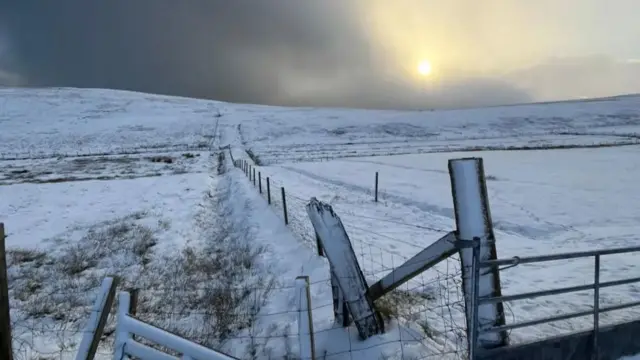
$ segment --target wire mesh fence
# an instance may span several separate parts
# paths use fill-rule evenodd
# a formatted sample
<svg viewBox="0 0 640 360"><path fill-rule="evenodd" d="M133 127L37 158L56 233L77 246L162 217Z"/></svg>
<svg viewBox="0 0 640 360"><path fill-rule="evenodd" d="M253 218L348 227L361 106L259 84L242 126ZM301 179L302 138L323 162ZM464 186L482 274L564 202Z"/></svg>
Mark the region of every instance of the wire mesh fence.
<svg viewBox="0 0 640 360"><path fill-rule="evenodd" d="M242 359L299 359L299 333L295 324L300 312L297 303L298 292L293 281L281 284L267 284L253 288L229 286L225 292L215 291L205 283L154 289L140 289L134 317L197 343ZM460 345L461 338L454 336L442 336L444 332L455 332L463 329L452 314L459 309L454 300L449 303L435 301L447 285L447 279L437 279L430 282L420 282L380 300L378 304L389 324L387 331L372 341L361 342L354 327L342 328L334 322L331 295L331 283L329 278L310 282L311 306L314 322L313 334L317 345L317 359L357 359L400 358L404 359L463 358L465 346ZM68 299L77 299L76 305L67 307L66 316L43 314L39 316L29 315L29 309L19 306L12 307L15 359L74 359L81 339L85 334L85 325L92 311L91 307L99 288L98 284L83 291L58 291L54 293L40 294L42 298L54 296L66 299L55 303L68 304ZM113 310L107 322L96 359L112 358L116 318ZM443 326L442 330L437 328L438 321ZM146 343L150 346L158 348L156 344ZM112 309L117 308L117 300Z"/></svg>
<svg viewBox="0 0 640 360"><path fill-rule="evenodd" d="M386 319L398 325L398 335L397 344L404 343L400 339L403 327L420 329L414 334L422 342L433 342L423 347L430 349L430 356L425 354L405 356L399 358L417 358L440 355L457 358L466 356L467 343L464 296L462 292L462 274L458 256L454 255L434 267L410 280L395 290L376 301L376 306ZM376 282L408 260L407 253L414 255L429 245L415 240L424 237L425 233L432 235L444 235L450 230L419 224L413 224L402 221L358 214L338 207L336 211L342 219L363 273L369 284ZM305 210L310 198L288 191L285 183L279 179L269 176L268 181L270 186L270 197L264 185L268 179L258 167L252 167L248 172L250 183L254 183L254 169L256 176L256 189L265 199L270 201L275 213L284 220L286 203L287 226L295 235L311 248L317 249L316 234ZM402 229L400 236L389 231L390 227ZM281 188L285 188L285 202L280 195ZM402 246L402 251L398 251L398 246ZM260 193L260 182L263 186Z"/></svg>
<svg viewBox="0 0 640 360"><path fill-rule="evenodd" d="M281 282L262 280L251 272L252 282L234 281L233 276L226 281L213 280L200 270L186 280L172 270L171 264L166 264L158 281L140 277L128 278L119 290L135 287L140 289L135 317L195 342L243 359L300 358L298 346L299 337L295 323L300 310L296 307L297 295L294 279ZM450 258L377 300L376 305L387 323L385 333L363 342L359 340L356 329L335 324L330 274L327 270L326 278L311 280L313 324L317 347L317 359L392 359L463 358L466 353L466 336L460 265L457 258ZM13 253L10 278L20 281L19 286L12 289L12 324L14 331L14 348L17 359L71 359L75 356L100 285L100 276L90 276L77 283L57 282L55 286L46 285L55 278L46 276L28 286L29 273L48 269L47 258L38 253ZM343 218L360 265L368 283L372 284L407 261L407 251L397 252L391 246L402 245L416 253L425 246L412 238L426 232L444 234L447 230L348 212L338 212ZM312 248L316 248L316 237L305 208L307 201L303 195L287 192L283 201L280 190L286 184L270 178L271 203L276 213L283 218L285 201L290 230ZM112 314L108 319L96 358L112 358L116 317ZM402 236L388 232L382 226L374 227L370 223L389 224L407 229ZM186 260L184 266L199 265L186 253L179 259ZM262 195L267 198L266 179L262 177ZM256 179L256 191L260 190L260 180Z"/></svg>

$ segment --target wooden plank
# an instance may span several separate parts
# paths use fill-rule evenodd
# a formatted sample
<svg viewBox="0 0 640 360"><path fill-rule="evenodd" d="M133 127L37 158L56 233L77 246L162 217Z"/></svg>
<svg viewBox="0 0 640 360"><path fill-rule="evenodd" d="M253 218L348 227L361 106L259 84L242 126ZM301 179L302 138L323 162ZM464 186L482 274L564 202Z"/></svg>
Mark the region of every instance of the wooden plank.
<svg viewBox="0 0 640 360"><path fill-rule="evenodd" d="M457 251L456 242L456 236L453 231L435 242L404 263L370 287L369 293L374 301L421 273L437 264L452 255Z"/></svg>
<svg viewBox="0 0 640 360"><path fill-rule="evenodd" d="M89 319L84 331L85 333L82 339L76 355L76 360L90 360L94 359L101 338L104 330L109 313L115 297L116 288L118 283L118 277L108 277L103 280L100 291L95 302Z"/></svg>

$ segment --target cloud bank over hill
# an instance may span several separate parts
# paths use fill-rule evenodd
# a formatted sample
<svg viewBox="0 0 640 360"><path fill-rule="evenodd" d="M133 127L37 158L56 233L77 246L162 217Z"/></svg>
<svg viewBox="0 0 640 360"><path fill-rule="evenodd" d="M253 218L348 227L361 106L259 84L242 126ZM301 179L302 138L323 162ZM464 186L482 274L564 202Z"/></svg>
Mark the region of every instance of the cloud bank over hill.
<svg viewBox="0 0 640 360"><path fill-rule="evenodd" d="M486 0L481 3L471 0L438 1L332 0L295 2L290 0L192 0L181 2L165 0L89 2L78 0L59 0L52 2L26 0L2 5L0 28L0 85L97 87L123 89L242 102L295 105L388 108L440 108L490 105L620 94L640 91L638 64L624 60L640 56L640 45L632 40L640 37L640 30L630 14L640 12L640 3L632 0L618 0L606 3L607 17L599 16L604 4L591 0L566 0L559 5L549 0L516 3L505 0ZM421 77L415 69L421 60L429 60L435 68L431 77Z"/></svg>

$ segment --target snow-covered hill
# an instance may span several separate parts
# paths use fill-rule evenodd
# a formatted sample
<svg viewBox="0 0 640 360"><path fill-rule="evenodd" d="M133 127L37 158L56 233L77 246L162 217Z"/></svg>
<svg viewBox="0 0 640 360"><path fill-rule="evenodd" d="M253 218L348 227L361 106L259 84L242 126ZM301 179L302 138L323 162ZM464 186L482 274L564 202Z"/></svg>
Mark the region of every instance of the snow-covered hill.
<svg viewBox="0 0 640 360"><path fill-rule="evenodd" d="M275 279L250 327L237 330L234 339L222 344L208 342L240 356L250 353L248 346L257 346L260 359L295 352L295 332L292 350L286 324L296 321L295 295L290 287L297 275L311 276L317 347L331 359L350 359L454 357L465 347L459 284L459 265L452 258L408 285L401 321L391 322L388 333L362 344L353 332L333 328L327 263L315 255L314 239L303 203L313 196L332 204L344 221L367 278L372 282L455 227L446 159L471 156L484 157L499 257L550 253L640 244L640 196L636 185L640 172L640 99L632 96L589 101L442 111L411 112L267 107L105 90L55 89L0 89L0 199L0 219L7 227L16 333L24 350L71 358L85 310L95 292L96 280L108 273L121 273L128 285L138 285L148 306L140 310L147 320L190 334L205 342L215 335L192 330L202 321L200 303L185 311L175 289L162 288L162 283L196 283L202 274L172 269L188 278L169 279L166 268L193 260L184 248L207 254L222 250L211 243L236 249L238 238L260 251L250 254L252 270L241 272L241 285L252 286ZM505 294L592 282L592 263L588 260L559 263L554 267L519 266L503 273ZM234 157L254 161L263 179L269 175L273 189L286 188L290 225L283 226L279 191L271 207L237 169L219 165L218 147L230 144ZM508 321L535 319L565 311L588 309L593 297L588 292L511 304ZM114 252L96 252L96 260L77 271L55 265L100 246L104 236L118 230L135 241L146 233L144 251L116 241ZM590 327L592 319L581 318L516 331L511 335L516 343ZM631 255L602 258L603 281L640 276L640 267ZM601 290L602 304L612 305L640 298L639 287L631 285ZM46 294L70 290L87 295L73 298L73 305L38 306ZM628 310L601 315L602 324L638 317L640 313ZM373 203L371 193L375 171L380 175L381 202ZM197 287L178 294L200 294ZM78 313L69 320L59 314Z"/></svg>

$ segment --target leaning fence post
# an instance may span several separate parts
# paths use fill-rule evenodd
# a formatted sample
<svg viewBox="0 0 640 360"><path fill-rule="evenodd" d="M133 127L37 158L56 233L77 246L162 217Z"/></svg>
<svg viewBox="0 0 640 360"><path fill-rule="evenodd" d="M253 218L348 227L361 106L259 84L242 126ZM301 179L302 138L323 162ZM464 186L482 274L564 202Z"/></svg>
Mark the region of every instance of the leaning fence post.
<svg viewBox="0 0 640 360"><path fill-rule="evenodd" d="M111 307L115 298L116 288L119 281L118 277L108 277L103 280L99 294L94 304L90 317L84 330L84 334L77 352L76 360L90 360L94 359L98 346L102 336Z"/></svg>
<svg viewBox="0 0 640 360"><path fill-rule="evenodd" d="M283 209L284 219L285 225L287 225L289 224L288 217L287 207L286 203L285 188L283 187L281 187L281 193L282 197Z"/></svg>
<svg viewBox="0 0 640 360"><path fill-rule="evenodd" d="M13 360L12 342L9 299L8 288L7 265L6 261L5 234L4 224L0 222L0 358L8 360Z"/></svg>
<svg viewBox="0 0 640 360"><path fill-rule="evenodd" d="M375 202L378 202L378 193L379 175L377 171L375 174Z"/></svg>
<svg viewBox="0 0 640 360"><path fill-rule="evenodd" d="M299 336L300 358L315 360L315 345L313 327L313 323L310 290L309 276L301 276L296 278L296 286L298 290L298 332Z"/></svg>
<svg viewBox="0 0 640 360"><path fill-rule="evenodd" d="M267 190L268 204L271 205L271 198L270 183L270 179L268 176L266 179Z"/></svg>
<svg viewBox="0 0 640 360"><path fill-rule="evenodd" d="M486 183L482 158L464 158L449 160L449 169L457 229L456 234L460 243L470 242L476 237L480 239L479 264L481 270L483 261L497 259L495 240L488 199ZM473 284L471 271L473 260L473 250L471 246L463 246L460 250L460 257L462 268L462 277L467 319L467 334L469 339L472 323L471 314L473 306ZM478 306L478 328L500 326L505 325L505 317L503 304L499 302L494 304L485 304ZM501 296L499 269L495 268L485 269L480 276L479 283L478 298ZM479 348L488 349L508 345L508 335L506 331L486 332L478 335L477 344Z"/></svg>
<svg viewBox="0 0 640 360"><path fill-rule="evenodd" d="M349 238L342 222L331 206L312 198L306 207L311 223L321 239L323 249L330 264L332 280L332 287L337 286L341 291L333 291L334 299L334 311L338 316L340 303L346 303L346 308L349 312L355 324L361 339L364 340L378 333L384 333L384 323L370 295L368 284L361 269ZM343 297L343 301L340 301L339 297Z"/></svg>

